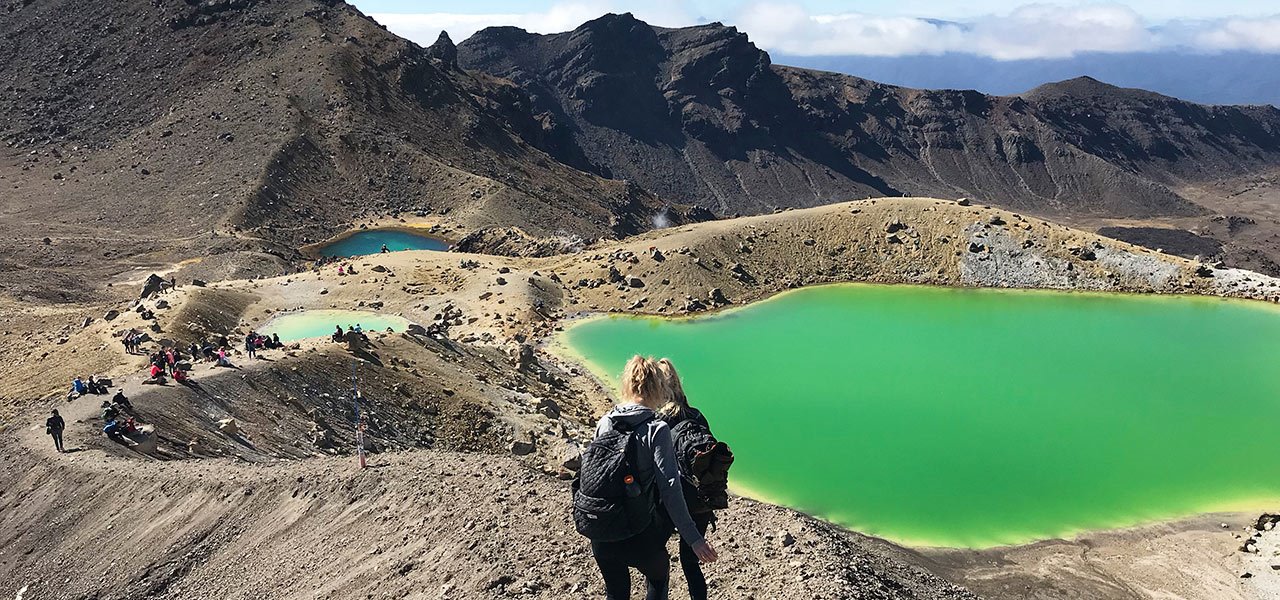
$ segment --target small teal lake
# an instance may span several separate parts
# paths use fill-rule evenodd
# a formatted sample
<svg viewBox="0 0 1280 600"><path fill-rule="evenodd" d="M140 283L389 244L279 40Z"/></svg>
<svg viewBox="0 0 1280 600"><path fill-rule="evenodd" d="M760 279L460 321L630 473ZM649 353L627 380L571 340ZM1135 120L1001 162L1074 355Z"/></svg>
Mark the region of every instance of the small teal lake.
<svg viewBox="0 0 1280 600"><path fill-rule="evenodd" d="M386 229L376 229L361 231L323 246L319 250L320 255L328 257L340 257L379 254L384 244L389 251L420 250L445 251L449 249L449 244L441 240L427 236L400 230Z"/></svg>
<svg viewBox="0 0 1280 600"><path fill-rule="evenodd" d="M289 342L312 338L330 337L339 325L346 331L357 325L367 333L390 330L397 332L405 331L409 324L408 320L398 316L365 311L343 310L306 310L298 312L284 313L278 315L257 330L264 335L278 334L283 342Z"/></svg>

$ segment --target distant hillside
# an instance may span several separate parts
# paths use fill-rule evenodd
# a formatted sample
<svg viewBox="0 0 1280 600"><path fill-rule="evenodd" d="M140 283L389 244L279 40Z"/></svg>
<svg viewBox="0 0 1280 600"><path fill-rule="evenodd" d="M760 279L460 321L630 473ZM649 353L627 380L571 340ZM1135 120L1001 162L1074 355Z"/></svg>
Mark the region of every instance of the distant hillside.
<svg viewBox="0 0 1280 600"><path fill-rule="evenodd" d="M1145 89L1186 100L1206 104L1280 104L1280 54L1237 52L1206 54L1182 52L1143 52L1139 53L1087 53L1060 59L999 60L967 54L921 55L893 57L867 56L807 56L774 54L774 59L781 64L843 73L901 86L932 89L974 89L988 94L1007 95L1016 94L1048 82L1087 76L1121 86Z"/></svg>
<svg viewBox="0 0 1280 600"><path fill-rule="evenodd" d="M761 212L784 206L807 206L869 195L975 196L1013 208L1055 214L1131 217L1193 215L1204 211L1170 190L1170 184L1280 165L1280 109L1251 107L1207 107L1153 94L1117 88L1086 79L1045 86L1022 96L1000 97L960 91L928 91L890 86L850 76L775 65L738 30L717 24L677 29L654 28L628 15L607 15L564 34L537 35L513 28L488 28L459 45L460 65L512 80L526 91L563 148L573 146L571 160L601 175L632 181L667 198L700 204L724 214Z"/></svg>
<svg viewBox="0 0 1280 600"><path fill-rule="evenodd" d="M451 41L425 49L391 34L347 4L325 0L123 0L106 2L0 0L0 115L0 180L5 190L0 269L87 266L145 251L174 260L195 255L245 249L283 254L303 240L323 238L360 220L401 213L442 214L465 227L517 224L535 234L621 235L647 229L661 202L644 190L567 167L524 140L537 140L542 126L524 109L528 99L510 83L456 68ZM229 242L226 232L238 232L239 241ZM55 243L40 247L43 236Z"/></svg>

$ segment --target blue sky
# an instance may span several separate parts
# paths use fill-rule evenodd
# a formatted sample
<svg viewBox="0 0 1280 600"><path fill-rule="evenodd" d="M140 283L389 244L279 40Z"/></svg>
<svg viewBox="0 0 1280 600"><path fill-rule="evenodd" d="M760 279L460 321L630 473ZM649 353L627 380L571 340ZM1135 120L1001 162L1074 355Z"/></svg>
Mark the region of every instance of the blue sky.
<svg viewBox="0 0 1280 600"><path fill-rule="evenodd" d="M766 50L803 55L849 55L892 56L966 53L1004 60L1068 57L1087 52L1149 52L1173 49L1206 53L1245 51L1280 53L1280 0L1128 0L1105 2L1078 0L1051 0L1028 2L992 0L862 0L841 2L833 0L470 0L466 3L416 0L352 0L355 5L399 34L426 45L446 29L457 42L486 26L512 25L543 34L565 31L607 12L629 12L654 25L682 26L717 20L738 27Z"/></svg>

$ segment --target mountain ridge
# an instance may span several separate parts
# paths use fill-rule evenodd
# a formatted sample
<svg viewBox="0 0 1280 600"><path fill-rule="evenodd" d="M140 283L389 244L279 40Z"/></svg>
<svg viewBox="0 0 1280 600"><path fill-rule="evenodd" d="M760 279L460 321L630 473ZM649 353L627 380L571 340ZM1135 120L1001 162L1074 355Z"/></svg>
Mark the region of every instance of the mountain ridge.
<svg viewBox="0 0 1280 600"><path fill-rule="evenodd" d="M1280 164L1280 111L1263 107L1211 107L1081 80L1051 84L1014 96L991 96L969 91L909 89L845 75L777 65L736 28L713 24L682 28L651 27L629 14L606 15L566 33L542 35L511 28L480 31L459 45L460 65L504 78L529 91L535 110L557 116L561 138L572 138L593 172L634 181L666 198L699 204L722 214L753 213L872 195L974 196L1004 206L1048 215L1083 214L1114 217L1191 216L1206 212L1172 189L1184 181ZM624 48L635 49L624 69L613 59ZM1081 118L1103 110L1115 112L1117 118ZM599 115L601 105L611 109L609 119Z"/></svg>

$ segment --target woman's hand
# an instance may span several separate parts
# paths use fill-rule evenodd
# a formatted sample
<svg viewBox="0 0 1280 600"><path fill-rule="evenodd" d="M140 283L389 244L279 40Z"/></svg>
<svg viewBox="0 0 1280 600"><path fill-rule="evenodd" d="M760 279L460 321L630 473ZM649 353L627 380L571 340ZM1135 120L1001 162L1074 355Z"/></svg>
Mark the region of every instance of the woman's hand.
<svg viewBox="0 0 1280 600"><path fill-rule="evenodd" d="M718 555L716 551L709 543L704 540L692 546L692 550L701 561L705 563L710 563L714 562L718 559Z"/></svg>

